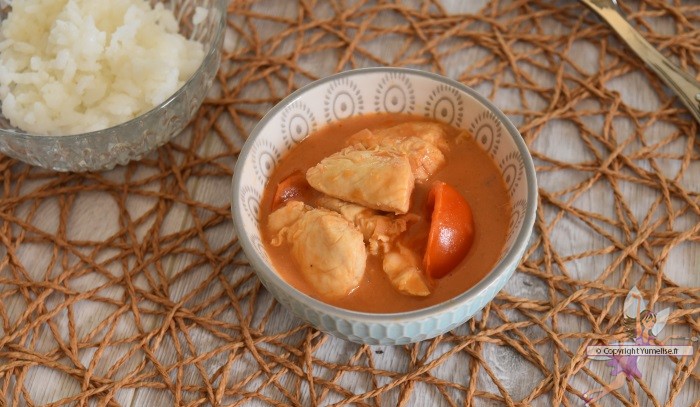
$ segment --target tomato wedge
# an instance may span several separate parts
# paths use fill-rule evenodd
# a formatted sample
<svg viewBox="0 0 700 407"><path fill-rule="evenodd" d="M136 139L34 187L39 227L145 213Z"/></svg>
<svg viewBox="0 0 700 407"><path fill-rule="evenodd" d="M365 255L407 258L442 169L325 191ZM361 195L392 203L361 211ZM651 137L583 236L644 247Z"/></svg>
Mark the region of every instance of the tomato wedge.
<svg viewBox="0 0 700 407"><path fill-rule="evenodd" d="M296 200L304 202L308 201L313 192L311 187L308 183L304 174L300 171L295 171L280 182L277 187L272 202L272 211L283 205L287 202L292 200Z"/></svg>
<svg viewBox="0 0 700 407"><path fill-rule="evenodd" d="M423 260L424 269L430 278L441 278L448 274L465 257L472 245L475 231L472 211L467 201L455 188L443 182L439 181L434 184L429 192L426 208L431 220L425 254Z"/></svg>

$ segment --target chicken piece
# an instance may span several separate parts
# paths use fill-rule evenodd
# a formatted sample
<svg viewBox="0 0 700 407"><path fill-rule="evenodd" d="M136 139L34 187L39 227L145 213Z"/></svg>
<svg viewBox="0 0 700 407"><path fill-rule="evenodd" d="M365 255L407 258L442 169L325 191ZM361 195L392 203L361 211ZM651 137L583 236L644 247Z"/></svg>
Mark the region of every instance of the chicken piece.
<svg viewBox="0 0 700 407"><path fill-rule="evenodd" d="M364 274L367 256L362 233L348 221L337 213L329 210L313 208L298 201L292 201L269 215L268 227L273 235L272 244L277 247L285 242L291 245L292 256L298 264L304 277L323 297L338 298L348 294L358 287Z"/></svg>
<svg viewBox="0 0 700 407"><path fill-rule="evenodd" d="M313 208L300 201L289 201L283 206L271 213L268 218L268 230L270 230L273 235L278 235L282 229L288 228L298 221L302 216L305 213L309 211ZM275 243L274 238L273 239L273 245L278 246L282 243Z"/></svg>
<svg viewBox="0 0 700 407"><path fill-rule="evenodd" d="M362 232L364 239L368 244L370 253L376 255L386 252L390 250L389 244L397 237L406 230L409 224L418 220L418 216L414 214L408 214L396 216L379 214L374 210L355 204L343 201L332 197L325 196L317 200L319 206L339 213L342 217L351 222Z"/></svg>
<svg viewBox="0 0 700 407"><path fill-rule="evenodd" d="M375 134L380 137L397 138L417 137L437 147L443 152L449 151L449 145L447 141L445 126L439 123L427 121L415 121L403 123L390 127L376 131Z"/></svg>
<svg viewBox="0 0 700 407"><path fill-rule="evenodd" d="M383 270L389 278L392 285L401 293L416 296L425 296L431 294L415 254L401 244L395 244L396 238L407 229L408 224L416 221L417 215L409 214L393 217L389 215L381 215L371 209L329 197L323 197L318 200L319 206L336 211L347 220L353 222L363 234L365 240L369 245L370 253L374 255L384 254L383 265Z"/></svg>
<svg viewBox="0 0 700 407"><path fill-rule="evenodd" d="M403 155L377 148L373 149L365 149L360 146L350 146L325 158L318 164L307 171L306 176L308 182L315 189L328 195L374 209L399 213L406 213L409 209L411 197L415 184L415 179L408 159Z"/></svg>
<svg viewBox="0 0 700 407"><path fill-rule="evenodd" d="M432 134L436 132L426 132L426 140L420 136L412 135L415 132L389 131L397 127L406 128L406 126L399 125L374 133L366 129L352 135L348 141L349 145L358 144L367 149L378 147L384 149L388 149L406 155L413 171L413 175L417 181L425 181L445 163L445 156L437 145L428 140L438 140L440 139Z"/></svg>
<svg viewBox="0 0 700 407"><path fill-rule="evenodd" d="M383 261L383 269L392 284L399 292L410 295L417 296L426 296L430 294L430 289L421 269L418 265L419 261L416 256L412 251L399 243L395 249L385 254Z"/></svg>

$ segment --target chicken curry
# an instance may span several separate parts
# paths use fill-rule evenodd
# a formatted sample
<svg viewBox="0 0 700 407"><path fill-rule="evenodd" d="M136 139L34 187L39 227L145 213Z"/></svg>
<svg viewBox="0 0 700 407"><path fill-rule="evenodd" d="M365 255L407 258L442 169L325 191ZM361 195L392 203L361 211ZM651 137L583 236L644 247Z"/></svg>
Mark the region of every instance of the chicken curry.
<svg viewBox="0 0 700 407"><path fill-rule="evenodd" d="M506 188L496 164L465 131L419 117L382 113L351 118L326 126L308 137L284 156L276 166L265 189L261 207L261 231L266 249L278 273L287 281L301 291L324 302L346 309L378 313L387 313L419 309L442 302L463 292L483 278L498 260L505 243L511 208Z"/></svg>

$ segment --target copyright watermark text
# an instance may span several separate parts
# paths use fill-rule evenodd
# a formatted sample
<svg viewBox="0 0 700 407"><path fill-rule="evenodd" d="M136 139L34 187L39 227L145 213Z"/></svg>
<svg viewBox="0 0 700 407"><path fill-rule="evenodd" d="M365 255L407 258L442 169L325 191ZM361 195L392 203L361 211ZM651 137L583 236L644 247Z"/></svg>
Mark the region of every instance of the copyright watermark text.
<svg viewBox="0 0 700 407"><path fill-rule="evenodd" d="M689 345L670 345L664 346L646 345L632 345L610 345L588 346L585 353L589 356L686 356L694 354L693 347Z"/></svg>

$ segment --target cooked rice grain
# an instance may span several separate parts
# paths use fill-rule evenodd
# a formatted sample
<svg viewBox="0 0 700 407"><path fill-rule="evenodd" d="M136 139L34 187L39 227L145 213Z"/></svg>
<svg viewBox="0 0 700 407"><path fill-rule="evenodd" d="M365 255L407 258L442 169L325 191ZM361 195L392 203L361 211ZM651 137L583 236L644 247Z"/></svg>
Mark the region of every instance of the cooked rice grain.
<svg viewBox="0 0 700 407"><path fill-rule="evenodd" d="M203 60L204 52L202 44L187 39L178 33L178 24L172 12L159 4L152 7L144 0L13 0L11 13L0 24L0 96L3 114L15 126L31 133L53 135L75 134L103 129L129 120L153 108L175 93L197 69Z"/></svg>

